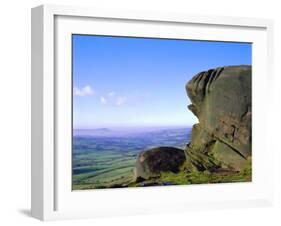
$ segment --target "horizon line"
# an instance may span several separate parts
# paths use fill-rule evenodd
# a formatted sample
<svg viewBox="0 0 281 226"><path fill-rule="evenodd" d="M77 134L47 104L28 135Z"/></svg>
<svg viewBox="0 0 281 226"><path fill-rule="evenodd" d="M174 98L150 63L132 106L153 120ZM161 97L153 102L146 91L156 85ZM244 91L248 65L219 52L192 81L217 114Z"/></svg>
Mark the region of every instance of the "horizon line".
<svg viewBox="0 0 281 226"><path fill-rule="evenodd" d="M195 123L191 125L134 125L118 126L106 126L90 127L74 127L71 129L76 130L83 130L100 129L104 129L127 128L157 128L174 127L192 127Z"/></svg>

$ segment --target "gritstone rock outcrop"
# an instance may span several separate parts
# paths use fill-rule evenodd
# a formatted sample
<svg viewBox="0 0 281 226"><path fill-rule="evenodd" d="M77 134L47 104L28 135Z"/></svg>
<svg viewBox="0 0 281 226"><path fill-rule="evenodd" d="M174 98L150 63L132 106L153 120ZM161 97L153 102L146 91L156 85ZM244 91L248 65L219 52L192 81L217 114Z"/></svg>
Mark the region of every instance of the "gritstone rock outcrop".
<svg viewBox="0 0 281 226"><path fill-rule="evenodd" d="M147 179L154 178L160 176L160 172L171 172L175 173L179 172L180 168L185 162L186 158L184 150L172 147L157 147L141 152L138 157L135 167L134 172L134 177L136 181L141 181Z"/></svg>
<svg viewBox="0 0 281 226"><path fill-rule="evenodd" d="M199 123L195 124L192 129L191 141L184 150L172 147L159 147L144 151L139 154L134 171L135 181L139 181L159 177L162 172L171 172L176 173L183 169L186 173L194 171L224 172L240 172L248 165L251 160L252 151L251 138L252 116L251 75L252 77L251 66L242 65L244 66L230 66L213 69L199 73L192 78L186 85L187 94L190 99L192 104L188 107L198 119Z"/></svg>
<svg viewBox="0 0 281 226"><path fill-rule="evenodd" d="M192 103L188 108L195 114L200 123L194 125L192 131L192 138L186 149L188 160L187 168L193 169L201 171L205 170L214 171L222 169L240 171L251 157L251 127L252 123L251 84L251 66L228 66L214 69L199 73L190 80L186 85L187 94Z"/></svg>

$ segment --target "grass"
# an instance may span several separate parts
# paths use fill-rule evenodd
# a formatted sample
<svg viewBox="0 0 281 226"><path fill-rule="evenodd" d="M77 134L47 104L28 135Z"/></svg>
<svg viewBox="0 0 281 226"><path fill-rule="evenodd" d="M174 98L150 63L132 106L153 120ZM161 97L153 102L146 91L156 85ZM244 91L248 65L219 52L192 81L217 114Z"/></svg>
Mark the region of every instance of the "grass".
<svg viewBox="0 0 281 226"><path fill-rule="evenodd" d="M241 171L239 172L222 172L212 173L208 171L198 172L190 172L192 173L181 172L177 174L171 173L162 173L160 179L159 177L159 181L176 185L193 184L198 184L219 183L241 182L249 182L252 180L252 176L251 163L249 160L246 167Z"/></svg>
<svg viewBox="0 0 281 226"><path fill-rule="evenodd" d="M178 173L174 173L168 172L162 173L160 177L144 181L139 183L132 182L133 180L132 174L129 169L123 168L115 171L113 175L103 175L97 176L91 180L86 180L85 179L86 183L74 184L73 187L74 190L90 189L99 188L107 188L130 187L142 187L149 186L172 185L182 185L201 184L222 183L245 182L251 182L252 178L251 161L248 161L247 165L242 171L238 172L225 171L217 172L211 172L207 171L199 172L188 172L182 171ZM111 178L110 180L106 180L105 178Z"/></svg>

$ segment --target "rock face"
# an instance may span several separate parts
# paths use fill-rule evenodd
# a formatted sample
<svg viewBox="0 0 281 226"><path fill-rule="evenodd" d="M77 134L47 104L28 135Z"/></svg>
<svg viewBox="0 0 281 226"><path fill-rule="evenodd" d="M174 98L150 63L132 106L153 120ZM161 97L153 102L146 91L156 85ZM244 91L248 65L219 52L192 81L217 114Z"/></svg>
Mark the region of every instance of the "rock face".
<svg viewBox="0 0 281 226"><path fill-rule="evenodd" d="M236 171L240 171L251 157L251 128L252 124L251 83L251 66L230 66L213 69L203 72L196 75L187 83L186 88L187 93L192 103L188 108L197 116L199 123L193 126L191 142L188 145L186 151L188 157L187 168L193 170L197 170L201 171L205 170L214 171L221 169L226 169Z"/></svg>
<svg viewBox="0 0 281 226"><path fill-rule="evenodd" d="M135 182L139 182L155 178L160 178L162 172L171 172L176 173L182 170L187 174L193 171L208 171L212 173L227 175L232 175L237 172L244 172L251 162L252 151L251 138L252 116L251 75L252 77L251 66L230 66L213 69L195 75L186 85L187 94L193 104L187 106L197 117L200 122L193 126L192 132L191 141L184 150L171 147L159 147L144 151L139 154L134 171Z"/></svg>
<svg viewBox="0 0 281 226"><path fill-rule="evenodd" d="M151 149L141 152L139 155L135 166L134 173L135 180L138 182L147 179L154 178L159 176L161 172L172 172L176 173L179 172L180 168L186 161L185 151L177 148L171 147L159 147Z"/></svg>

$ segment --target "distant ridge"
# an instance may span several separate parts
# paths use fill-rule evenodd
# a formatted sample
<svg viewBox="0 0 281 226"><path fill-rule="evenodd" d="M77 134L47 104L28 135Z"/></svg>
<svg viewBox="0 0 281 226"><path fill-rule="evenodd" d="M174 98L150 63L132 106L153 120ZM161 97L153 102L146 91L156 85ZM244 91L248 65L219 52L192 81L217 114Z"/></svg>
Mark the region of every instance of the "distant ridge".
<svg viewBox="0 0 281 226"><path fill-rule="evenodd" d="M92 131L101 132L110 132L111 130L107 128L97 128L95 129L91 129Z"/></svg>
<svg viewBox="0 0 281 226"><path fill-rule="evenodd" d="M164 128L114 128L110 129L112 128L101 127L103 128L87 129L73 129L73 136L80 136L101 137L111 137L138 136L142 133L142 136L150 136L156 134L160 132L163 133L167 133L171 131L178 130L185 130L189 128L170 128L172 129Z"/></svg>
<svg viewBox="0 0 281 226"><path fill-rule="evenodd" d="M94 129L74 129L73 131L73 135L75 136L79 135L82 136L107 136L112 135L110 134L114 132L113 131L107 128L96 128Z"/></svg>

